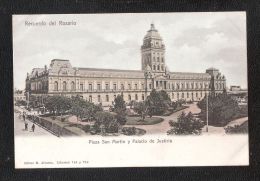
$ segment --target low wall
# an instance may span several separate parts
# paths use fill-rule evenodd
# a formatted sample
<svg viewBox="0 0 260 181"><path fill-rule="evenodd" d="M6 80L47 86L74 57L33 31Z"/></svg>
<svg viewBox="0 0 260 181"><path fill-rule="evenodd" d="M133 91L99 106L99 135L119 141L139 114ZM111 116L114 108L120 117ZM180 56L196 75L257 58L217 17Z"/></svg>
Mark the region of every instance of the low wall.
<svg viewBox="0 0 260 181"><path fill-rule="evenodd" d="M54 122L48 120L42 117L35 116L35 118L31 121L45 128L57 136L78 136L78 134L74 132L71 131L65 127L67 125L60 125Z"/></svg>

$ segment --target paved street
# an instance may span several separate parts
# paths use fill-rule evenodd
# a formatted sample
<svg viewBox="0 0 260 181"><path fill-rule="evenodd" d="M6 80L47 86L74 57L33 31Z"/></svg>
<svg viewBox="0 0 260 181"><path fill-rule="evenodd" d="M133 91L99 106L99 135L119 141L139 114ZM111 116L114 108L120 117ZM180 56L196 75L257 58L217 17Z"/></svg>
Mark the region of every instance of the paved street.
<svg viewBox="0 0 260 181"><path fill-rule="evenodd" d="M28 129L29 130L25 131L25 126L22 116L20 119L18 113L15 113L14 116L14 128L15 136L48 136L57 137L50 133L46 130L40 127L35 124L35 129L33 133L31 129L33 123L27 120L28 124Z"/></svg>

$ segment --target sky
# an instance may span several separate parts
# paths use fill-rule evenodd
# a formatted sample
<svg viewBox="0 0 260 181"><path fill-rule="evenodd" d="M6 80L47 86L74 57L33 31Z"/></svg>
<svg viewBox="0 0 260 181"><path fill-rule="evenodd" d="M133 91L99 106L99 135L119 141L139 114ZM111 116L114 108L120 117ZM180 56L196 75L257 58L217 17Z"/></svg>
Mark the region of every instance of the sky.
<svg viewBox="0 0 260 181"><path fill-rule="evenodd" d="M165 61L170 71L175 72L205 72L206 68L213 67L219 69L222 74L224 74L227 80L227 86L234 85L239 85L243 88L247 88L247 63L246 40L246 12L207 12L203 13L153 13L101 14L56 15L13 15L13 35L14 87L20 89L24 89L26 76L27 72L31 72L33 68L43 68L45 64L49 67L52 59L63 59L70 60L73 67L84 67L141 70L141 47L143 39L146 33L150 28L150 24L154 23L155 27L163 39L166 48ZM46 22L46 26L28 26L25 22L42 22ZM58 25L59 21L67 22L74 21L77 25ZM49 21L57 21L56 26L50 26Z"/></svg>

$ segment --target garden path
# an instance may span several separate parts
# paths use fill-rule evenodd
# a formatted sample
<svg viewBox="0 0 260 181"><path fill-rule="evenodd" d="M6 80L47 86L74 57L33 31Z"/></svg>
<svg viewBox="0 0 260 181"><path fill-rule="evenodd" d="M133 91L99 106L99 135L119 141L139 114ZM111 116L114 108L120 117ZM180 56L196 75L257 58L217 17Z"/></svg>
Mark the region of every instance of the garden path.
<svg viewBox="0 0 260 181"><path fill-rule="evenodd" d="M164 119L165 120L160 123L152 125L135 125L134 127L146 130L146 134L155 134L166 135L168 130L170 130L169 120L171 120L176 121L179 115L184 111L185 113L192 112L194 114L196 114L200 112L200 110L197 105L198 104L194 103L192 104L186 105L189 106L189 107L183 110L181 110L172 114L169 116L158 116L156 117L160 117Z"/></svg>

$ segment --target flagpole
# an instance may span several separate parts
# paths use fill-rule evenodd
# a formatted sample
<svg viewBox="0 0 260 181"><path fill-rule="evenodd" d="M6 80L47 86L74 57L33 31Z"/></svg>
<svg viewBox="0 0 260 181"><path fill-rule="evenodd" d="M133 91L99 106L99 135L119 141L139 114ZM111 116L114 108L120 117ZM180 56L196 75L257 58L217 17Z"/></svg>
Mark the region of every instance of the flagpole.
<svg viewBox="0 0 260 181"><path fill-rule="evenodd" d="M206 95L206 132L208 132L208 92Z"/></svg>

